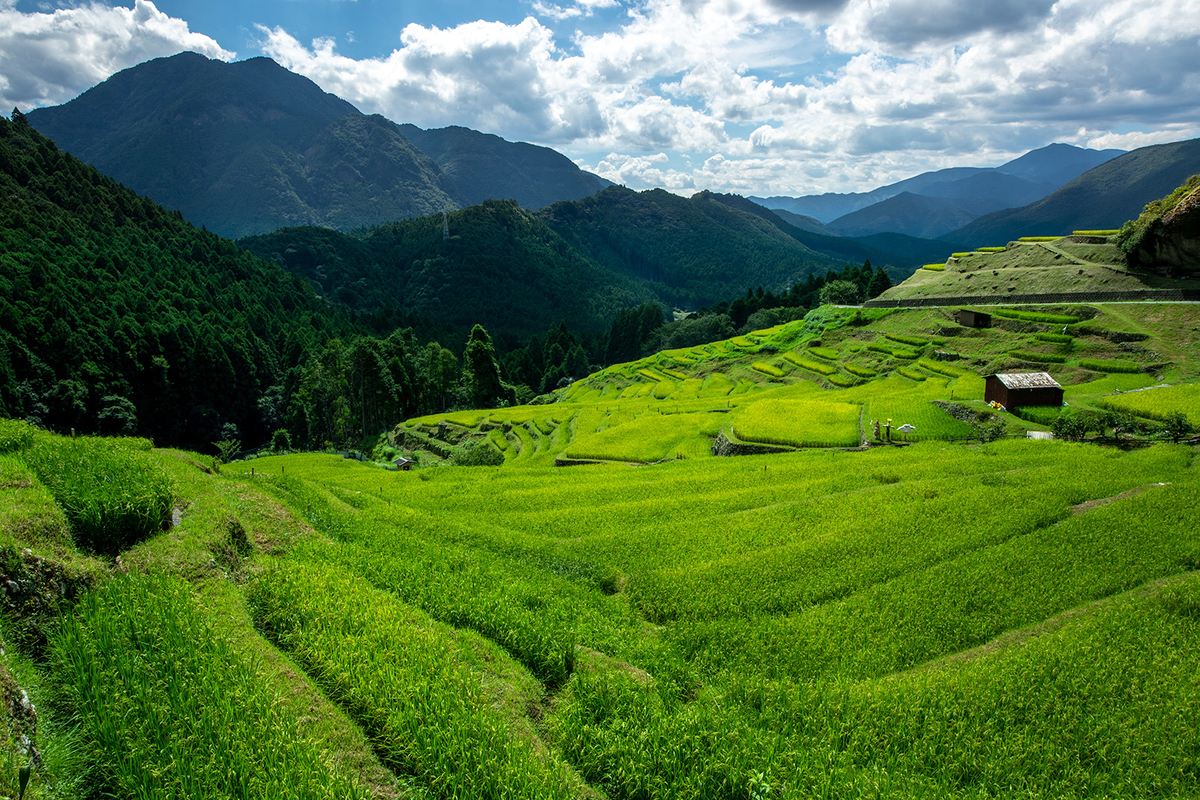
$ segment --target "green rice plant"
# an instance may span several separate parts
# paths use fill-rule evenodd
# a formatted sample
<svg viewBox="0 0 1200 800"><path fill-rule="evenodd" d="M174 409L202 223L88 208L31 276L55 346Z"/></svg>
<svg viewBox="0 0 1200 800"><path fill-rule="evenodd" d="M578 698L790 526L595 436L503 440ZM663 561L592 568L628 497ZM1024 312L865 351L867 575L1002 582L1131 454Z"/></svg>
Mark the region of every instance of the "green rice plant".
<svg viewBox="0 0 1200 800"><path fill-rule="evenodd" d="M868 367L859 364L847 363L842 366L846 371L858 377L865 378L871 378L876 377L878 373L874 370Z"/></svg>
<svg viewBox="0 0 1200 800"><path fill-rule="evenodd" d="M734 384L725 373L719 372L713 372L704 381L702 386L698 393L698 397L703 398L710 398L723 397L729 394L734 389Z"/></svg>
<svg viewBox="0 0 1200 800"><path fill-rule="evenodd" d="M909 345L913 347L922 347L929 344L930 340L924 337L889 333L884 336L890 340Z"/></svg>
<svg viewBox="0 0 1200 800"><path fill-rule="evenodd" d="M678 388L676 383L670 380L662 380L653 386L651 394L655 399L664 399L673 395Z"/></svg>
<svg viewBox="0 0 1200 800"><path fill-rule="evenodd" d="M764 362L756 362L751 365L752 369L772 377L778 378L782 378L786 373L777 366Z"/></svg>
<svg viewBox="0 0 1200 800"><path fill-rule="evenodd" d="M728 340L728 341L737 348L748 349L757 347L759 343L745 336L738 336Z"/></svg>
<svg viewBox="0 0 1200 800"><path fill-rule="evenodd" d="M325 565L298 564L279 567L257 579L250 590L255 621L299 661L315 680L357 720L387 760L426 783L433 796L448 798L565 798L577 796L567 766L557 757L536 752L529 730L522 737L498 707L485 682L496 679L487 673L485 659L501 657L499 647L481 658L462 645L454 630L436 625L425 615L351 575Z"/></svg>
<svg viewBox="0 0 1200 800"><path fill-rule="evenodd" d="M1019 349L1015 349L1007 352L1008 356L1024 361L1039 363L1063 364L1068 360L1068 356L1060 354L1043 353L1033 352Z"/></svg>
<svg viewBox="0 0 1200 800"><path fill-rule="evenodd" d="M980 247L976 249L976 252L985 253L995 253L1004 252L1007 248L1004 246L989 246L987 247Z"/></svg>
<svg viewBox="0 0 1200 800"><path fill-rule="evenodd" d="M677 370L669 369L660 367L661 371L668 376L681 381L687 379L688 375Z"/></svg>
<svg viewBox="0 0 1200 800"><path fill-rule="evenodd" d="M61 507L69 523L76 542L82 548L99 553L114 554L163 530L169 521L174 498L173 487L166 474L149 453L117 445L111 440L89 437L71 438L46 436L24 451L24 458Z"/></svg>
<svg viewBox="0 0 1200 800"><path fill-rule="evenodd" d="M1068 334L1061 334L1040 332L1034 335L1037 340L1059 343L1068 344L1074 341L1074 337Z"/></svg>
<svg viewBox="0 0 1200 800"><path fill-rule="evenodd" d="M965 252L956 252L951 254L951 258L965 258L973 255L973 251L967 251Z"/></svg>
<svg viewBox="0 0 1200 800"><path fill-rule="evenodd" d="M1135 373L1143 371L1141 365L1132 362L1119 360L1087 359L1080 359L1079 364L1082 368L1100 372L1113 373Z"/></svg>
<svg viewBox="0 0 1200 800"><path fill-rule="evenodd" d="M818 357L823 359L836 361L839 357L837 349L819 346L810 346L808 349L809 352Z"/></svg>
<svg viewBox="0 0 1200 800"><path fill-rule="evenodd" d="M804 358L792 351L788 351L783 354L784 358L791 363L804 369L815 372L827 376L837 373L837 368L834 366Z"/></svg>
<svg viewBox="0 0 1200 800"><path fill-rule="evenodd" d="M1036 312L1012 309L996 309L991 312L994 316L1024 321L1039 322L1050 324L1073 324L1079 322L1079 318L1071 315Z"/></svg>
<svg viewBox="0 0 1200 800"><path fill-rule="evenodd" d="M859 418L861 407L855 404L826 402L810 400L763 400L749 405L737 413L733 422L733 429L738 438L750 442L801 447L852 446L859 444Z"/></svg>
<svg viewBox="0 0 1200 800"><path fill-rule="evenodd" d="M918 370L911 367L901 367L897 369L897 373L905 377L922 383L928 377Z"/></svg>
<svg viewBox="0 0 1200 800"><path fill-rule="evenodd" d="M1183 413L1193 425L1200 425L1200 383L1192 383L1123 393L1100 398L1098 404L1107 409L1131 413L1144 418L1162 421L1166 421L1172 414Z"/></svg>
<svg viewBox="0 0 1200 800"><path fill-rule="evenodd" d="M653 381L663 381L663 376L649 369L638 369L639 374Z"/></svg>
<svg viewBox="0 0 1200 800"><path fill-rule="evenodd" d="M1120 231L1116 229L1105 229L1103 230L1087 230L1073 231L1073 236L1106 236L1108 237L1117 235Z"/></svg>
<svg viewBox="0 0 1200 800"><path fill-rule="evenodd" d="M723 421L720 415L704 413L660 414L646 411L641 417L587 436L581 435L566 448L565 455L570 458L589 460L605 460L642 463L650 463L672 458L678 449L691 440L701 438L706 440L717 433Z"/></svg>
<svg viewBox="0 0 1200 800"><path fill-rule="evenodd" d="M131 797L326 798L369 798L370 794L332 766L321 746L305 737L299 720L284 716L260 666L243 655L211 628L185 582L171 577L133 575L114 578L102 589L86 596L51 636L48 668L63 706L79 722L94 790L106 795Z"/></svg>
<svg viewBox="0 0 1200 800"><path fill-rule="evenodd" d="M1060 236L1029 236L1025 237L1020 237L1018 241L1025 243L1041 243L1053 241L1064 237Z"/></svg>
<svg viewBox="0 0 1200 800"><path fill-rule="evenodd" d="M1019 406L1011 412L1016 416L1027 421L1046 426L1051 425L1060 415L1063 409L1061 405L1057 406Z"/></svg>
<svg viewBox="0 0 1200 800"><path fill-rule="evenodd" d="M922 269L930 271L945 271L946 267L945 263L933 263L929 264L922 265Z"/></svg>
<svg viewBox="0 0 1200 800"><path fill-rule="evenodd" d="M858 382L855 378L840 374L834 374L826 377L826 380L833 385L845 388L854 386L858 384Z"/></svg>
<svg viewBox="0 0 1200 800"><path fill-rule="evenodd" d="M509 455L510 443L502 430L494 428L488 431L488 435L489 439L496 448L507 456Z"/></svg>
<svg viewBox="0 0 1200 800"><path fill-rule="evenodd" d="M890 346L882 343L871 343L866 346L871 351L883 353L896 358L906 360L914 360L919 358L920 352L907 348Z"/></svg>
<svg viewBox="0 0 1200 800"><path fill-rule="evenodd" d="M972 371L956 366L952 362L938 361L926 358L918 359L918 365L924 369L947 377L954 378L975 375Z"/></svg>
<svg viewBox="0 0 1200 800"><path fill-rule="evenodd" d="M23 449L32 443L36 429L31 425L23 420L7 419L0 419L0 453L5 453Z"/></svg>

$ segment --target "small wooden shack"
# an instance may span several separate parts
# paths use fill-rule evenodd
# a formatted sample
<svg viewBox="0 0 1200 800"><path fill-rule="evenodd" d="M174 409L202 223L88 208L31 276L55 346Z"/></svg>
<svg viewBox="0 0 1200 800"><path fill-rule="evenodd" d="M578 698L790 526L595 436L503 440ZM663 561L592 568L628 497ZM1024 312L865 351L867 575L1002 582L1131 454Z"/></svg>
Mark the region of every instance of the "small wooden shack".
<svg viewBox="0 0 1200 800"><path fill-rule="evenodd" d="M990 328L992 325L992 316L988 313L966 309L961 309L956 312L956 321L961 325L965 327L978 328Z"/></svg>
<svg viewBox="0 0 1200 800"><path fill-rule="evenodd" d="M985 401L989 403L998 402L1010 411L1016 408L1026 406L1061 406L1063 402L1064 390L1046 371L1033 373L1013 373L988 375L985 380Z"/></svg>
<svg viewBox="0 0 1200 800"><path fill-rule="evenodd" d="M393 463L396 469L400 471L411 471L414 462L406 457L400 456L393 460Z"/></svg>

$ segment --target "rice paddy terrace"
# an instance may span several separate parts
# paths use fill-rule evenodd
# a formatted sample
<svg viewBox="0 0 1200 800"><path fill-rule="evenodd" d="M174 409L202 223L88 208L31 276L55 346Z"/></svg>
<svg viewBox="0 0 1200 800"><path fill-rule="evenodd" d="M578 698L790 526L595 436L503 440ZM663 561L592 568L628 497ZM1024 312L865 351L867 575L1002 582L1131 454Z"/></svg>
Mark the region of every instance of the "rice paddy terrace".
<svg viewBox="0 0 1200 800"><path fill-rule="evenodd" d="M452 456L455 448L476 439L497 450L507 464L539 466L597 461L648 463L725 453L818 447L854 447L878 441L871 422L913 426L912 432L892 434L895 442L978 438L971 416L985 417L983 376L994 372L1047 370L1067 387L1068 403L1075 408L1113 408L1142 403L1152 420L1185 406L1195 387L1181 386L1200 378L1200 313L1191 305L1106 304L1045 310L989 308L997 323L986 330L957 325L953 308L891 310L821 308L800 321L695 348L663 352L646 359L607 368L563 390L557 402L548 405L461 412L409 420L389 435L393 445L428 465ZM1052 421L1044 413L1032 422L1006 414L996 419L1014 436ZM1114 393L1154 387L1134 402ZM967 408L971 413L948 414L948 403Z"/></svg>
<svg viewBox="0 0 1200 800"><path fill-rule="evenodd" d="M0 677L9 724L0 765L0 792L17 797L23 766L33 766L26 797L451 798L1174 797L1200 794L1200 541L1195 522L1200 490L1195 445L1164 443L1134 448L1007 437L981 445L978 427L932 401L981 410L982 373L1017 366L1047 368L1067 386L1068 407L1117 408L1140 416L1148 431L1177 408L1195 421L1199 361L1195 305L1081 308L1022 311L980 331L952 325L945 310L821 310L800 323L607 369L569 387L557 404L410 419L391 435L401 449L415 443L419 469L398 473L331 454L278 455L224 465L135 439L68 439L0 420L0 554L7 586ZM906 446L857 449L878 417L917 422ZM451 467L438 462L472 442L505 458L499 467ZM712 445L724 434L728 443L779 449L755 457L713 457ZM1003 414L1002 424L1014 433L1039 424ZM556 469L555 460L602 462Z"/></svg>
<svg viewBox="0 0 1200 800"><path fill-rule="evenodd" d="M1070 295L1080 295L1080 300L1104 299L1153 300L1174 301L1200 298L1200 280L1174 278L1129 268L1125 254L1116 243L1115 231L1075 231L1071 235L1026 237L1006 244L950 254L946 261L927 265L868 305L887 305L945 301L960 302L959 298L972 297L978 302L1000 303L1013 302L1036 302L1031 296L1060 296L1065 303Z"/></svg>

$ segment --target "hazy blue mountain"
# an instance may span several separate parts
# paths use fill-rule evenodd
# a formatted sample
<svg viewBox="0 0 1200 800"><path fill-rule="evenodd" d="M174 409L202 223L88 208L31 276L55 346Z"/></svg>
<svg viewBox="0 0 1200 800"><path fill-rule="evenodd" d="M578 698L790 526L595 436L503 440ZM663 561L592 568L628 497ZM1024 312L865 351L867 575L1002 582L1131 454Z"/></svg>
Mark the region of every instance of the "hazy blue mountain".
<svg viewBox="0 0 1200 800"><path fill-rule="evenodd" d="M66 104L28 113L30 123L65 149L135 190L223 235L242 236L298 225L320 225L346 230L458 208L492 197L515 198L531 208L559 199L582 197L607 185L551 149L516 143L463 128L426 131L360 113L353 105L323 91L312 82L263 57L229 64L190 52L125 69ZM431 157L405 135L407 129L437 154Z"/></svg>
<svg viewBox="0 0 1200 800"><path fill-rule="evenodd" d="M999 244L1024 236L1064 234L1076 229L1106 229L1120 227L1125 221L1137 217L1146 203L1168 194L1192 175L1200 172L1200 138L1181 142L1140 148L1120 156L1090 170L1041 200L1020 208L999 211L982 217L946 235L945 239L978 245Z"/></svg>
<svg viewBox="0 0 1200 800"><path fill-rule="evenodd" d="M797 228L813 233L831 236L837 235L834 231L825 224L812 217L794 213L783 209L772 209L776 215L785 222Z"/></svg>
<svg viewBox="0 0 1200 800"><path fill-rule="evenodd" d="M837 235L850 236L863 236L883 232L897 232L921 238L932 239L957 229L979 216L982 211L974 212L963 207L976 204L972 199L930 197L904 192L896 196L838 218L828 225Z"/></svg>
<svg viewBox="0 0 1200 800"><path fill-rule="evenodd" d="M612 185L610 181L580 169L565 156L552 149L521 142L509 142L497 136L458 126L426 130L407 124L399 126L403 134L438 164L456 197L466 205L473 205L488 199L515 199L524 208L536 210L561 200L581 199Z"/></svg>
<svg viewBox="0 0 1200 800"><path fill-rule="evenodd" d="M1084 172L1121 154L1121 150L1090 150L1064 144L1054 144L1033 151L996 168L957 167L928 172L864 193L830 193L797 197L750 198L763 205L813 217L826 224L906 192L915 195L956 199L958 208L978 215L1002 208L1025 204L1041 198ZM865 222L869 217L862 217L854 228L860 232L867 230ZM911 230L901 231L917 235Z"/></svg>

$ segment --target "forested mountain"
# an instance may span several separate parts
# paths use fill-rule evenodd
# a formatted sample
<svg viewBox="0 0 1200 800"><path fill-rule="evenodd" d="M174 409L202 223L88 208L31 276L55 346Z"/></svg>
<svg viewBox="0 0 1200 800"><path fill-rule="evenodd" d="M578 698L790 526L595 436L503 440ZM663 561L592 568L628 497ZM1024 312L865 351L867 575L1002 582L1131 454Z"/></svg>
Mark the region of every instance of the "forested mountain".
<svg viewBox="0 0 1200 800"><path fill-rule="evenodd" d="M168 441L207 445L229 422L253 437L261 425L258 403L270 388L284 383L288 367L328 338L351 330L347 318L330 311L303 281L237 248L232 242L200 230L59 150L15 112L12 122L0 118L0 226L0 415L30 417L55 428L143 433Z"/></svg>
<svg viewBox="0 0 1200 800"><path fill-rule="evenodd" d="M284 225L313 224L348 227L434 212L457 204L442 188L439 168L382 117L363 117L352 105L320 90L316 85L263 57L231 64L184 52L126 69L66 104L29 112L28 121L63 148L138 192L180 212L193 223L230 236L276 229Z"/></svg>
<svg viewBox="0 0 1200 800"><path fill-rule="evenodd" d="M537 210L558 201L580 199L610 186L611 182L580 169L565 156L552 149L521 142L509 142L497 136L458 126L424 130L409 124L399 125L401 132L439 165L451 194L464 205L474 205L489 199L515 199L523 208Z"/></svg>
<svg viewBox="0 0 1200 800"><path fill-rule="evenodd" d="M386 306L399 307L443 325L465 330L475 324L521 337L545 332L554 321L570 320L573 330L600 331L619 310L654 297L647 288L581 255L533 213L510 201L491 201L449 213L444 232L442 215L399 221L349 235L321 228L291 228L241 240L241 246L313 282L330 299L364 312Z"/></svg>
<svg viewBox="0 0 1200 800"><path fill-rule="evenodd" d="M999 209L1022 206L1042 198L1084 172L1122 154L1122 150L1091 150L1064 144L1051 144L994 168L955 167L921 174L865 193L830 193L793 198L789 197L750 198L766 207L814 217L842 235L861 236L884 232L900 233L925 238L942 235L963 225L965 221Z"/></svg>
<svg viewBox="0 0 1200 800"><path fill-rule="evenodd" d="M61 432L136 434L210 453L215 443L258 445L271 438L284 444L349 446L404 417L467 402L486 406L515 399L513 388L504 384L492 339L485 329L454 329L445 343L420 341L404 324L410 316L385 305L365 315L317 296L310 282L191 224L63 152L14 111L12 121L0 121L0 299L0 417L19 417ZM440 216L428 239L441 243ZM500 211L529 216L509 202ZM438 286L441 297L453 298L455 288ZM544 358L542 368L563 367L567 354L557 364ZM573 365L589 363L576 346ZM560 329L557 339L577 344L570 334ZM455 352L465 343L462 370ZM336 231L309 229L336 238Z"/></svg>
<svg viewBox="0 0 1200 800"><path fill-rule="evenodd" d="M748 287L762 286L778 291L810 275L846 265L842 259L810 249L780 228L779 223L725 204L706 191L686 199L660 189L638 192L615 186L583 200L557 203L539 213L546 223L582 254L602 265L645 284L665 303L693 309L739 294Z"/></svg>
<svg viewBox="0 0 1200 800"><path fill-rule="evenodd" d="M263 57L229 64L190 52L146 62L121 72L64 105L28 112L28 121L58 145L126 185L222 235L244 236L296 225L319 225L346 230L463 207L490 198L512 198L532 209L560 199L583 197L608 185L552 150L504 140L462 128L427 131L394 123L378 115L364 116L351 104L319 89L314 83ZM409 139L405 131L420 139L420 146Z"/></svg>
<svg viewBox="0 0 1200 800"><path fill-rule="evenodd" d="M1200 139L1185 141L1137 149L1090 170L1043 199L1023 207L996 212L980 218L946 235L946 239L974 246L1003 243L1024 236L1067 234L1076 229L1098 229L1119 228L1125 221L1136 218L1146 204L1170 193L1190 176L1200 171Z"/></svg>

